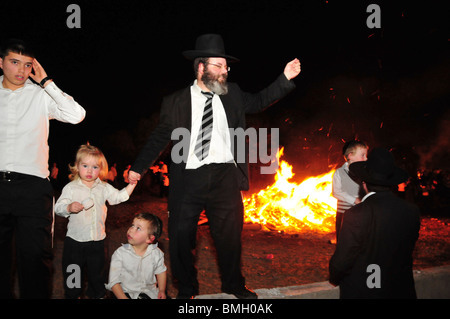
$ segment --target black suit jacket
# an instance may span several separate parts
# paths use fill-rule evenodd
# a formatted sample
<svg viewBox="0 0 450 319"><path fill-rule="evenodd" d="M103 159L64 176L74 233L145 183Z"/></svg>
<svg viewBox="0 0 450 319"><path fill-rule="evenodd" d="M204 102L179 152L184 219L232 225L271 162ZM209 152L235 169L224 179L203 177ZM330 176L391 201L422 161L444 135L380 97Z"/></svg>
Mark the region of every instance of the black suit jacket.
<svg viewBox="0 0 450 319"><path fill-rule="evenodd" d="M154 161L155 161L171 140L172 132L177 128L184 128L191 131L191 101L190 86L172 94L164 98L161 107L159 124L151 134L146 144L140 153L134 164L132 165L131 170L141 174L144 174ZM259 92L254 94L243 92L236 83L229 83L229 87L228 94L220 96L227 117L228 127L234 129L241 128L245 129L245 114L259 112L270 106L286 95L296 87L293 81L289 81L282 73L275 81L266 88ZM169 197L169 210L173 209L174 199L178 197L181 191L180 185L182 185L183 173L186 166L186 161L179 163L172 163L170 167L170 185L171 189ZM239 183L241 191L249 189L248 170L248 165L247 160L243 163L239 163L236 158L238 152L234 152L235 160L237 164ZM174 141L174 147L181 141L179 140ZM238 143L233 143L236 147Z"/></svg>
<svg viewBox="0 0 450 319"><path fill-rule="evenodd" d="M330 261L329 269L331 283L340 286L340 298L416 298L412 267L412 256L415 244L419 236L420 220L420 212L417 206L400 198L389 192L380 192L370 196L363 202L351 208L345 212L339 239L335 252ZM375 275L375 271L367 267L372 264L379 265L380 283L380 288L368 288L367 279L373 282L369 276Z"/></svg>

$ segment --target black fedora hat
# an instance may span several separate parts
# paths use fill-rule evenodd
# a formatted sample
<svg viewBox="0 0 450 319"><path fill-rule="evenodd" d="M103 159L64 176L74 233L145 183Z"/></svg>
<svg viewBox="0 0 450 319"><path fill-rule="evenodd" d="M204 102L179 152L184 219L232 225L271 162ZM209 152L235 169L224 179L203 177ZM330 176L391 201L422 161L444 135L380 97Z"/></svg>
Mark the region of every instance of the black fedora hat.
<svg viewBox="0 0 450 319"><path fill-rule="evenodd" d="M224 43L221 35L217 34L203 34L196 39L195 48L194 50L189 50L182 52L183 56L190 60L200 57L221 57L226 59L231 62L237 62L240 60L235 57L225 54Z"/></svg>
<svg viewBox="0 0 450 319"><path fill-rule="evenodd" d="M406 181L409 176L407 172L395 165L393 154L384 148L374 148L370 153L367 161L356 162L349 165L350 173L360 180L370 184L385 186L394 186Z"/></svg>

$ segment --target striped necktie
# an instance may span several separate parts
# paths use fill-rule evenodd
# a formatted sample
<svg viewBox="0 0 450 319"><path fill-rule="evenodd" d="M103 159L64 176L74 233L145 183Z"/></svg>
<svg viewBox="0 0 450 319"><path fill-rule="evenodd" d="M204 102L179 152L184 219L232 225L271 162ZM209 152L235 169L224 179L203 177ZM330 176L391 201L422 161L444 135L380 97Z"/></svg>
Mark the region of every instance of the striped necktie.
<svg viewBox="0 0 450 319"><path fill-rule="evenodd" d="M197 139L195 147L194 152L198 159L201 161L208 156L211 139L213 124L213 118L212 99L214 94L211 92L205 92L201 91L207 98L203 112L202 121L199 133Z"/></svg>

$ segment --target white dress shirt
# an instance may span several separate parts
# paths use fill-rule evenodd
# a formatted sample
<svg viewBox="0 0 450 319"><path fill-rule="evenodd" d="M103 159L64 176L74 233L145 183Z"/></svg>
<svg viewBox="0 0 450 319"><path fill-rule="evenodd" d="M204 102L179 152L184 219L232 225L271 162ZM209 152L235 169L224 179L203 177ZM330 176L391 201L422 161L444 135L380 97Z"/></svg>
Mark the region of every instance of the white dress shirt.
<svg viewBox="0 0 450 319"><path fill-rule="evenodd" d="M73 98L62 92L52 81L43 89L28 79L22 87L15 90L11 90L3 87L3 76L0 76L0 171L9 171L27 174L45 178L49 176L48 164L49 148L48 144L49 126L49 120L54 119L68 123L77 124L83 120L86 112Z"/></svg>
<svg viewBox="0 0 450 319"><path fill-rule="evenodd" d="M124 292L129 294L132 299L136 299L140 293L145 293L152 299L157 299L159 291L155 275L165 272L167 269L164 263L164 253L159 249L157 244L152 244L148 246L144 255L140 256L136 254L133 247L129 244L124 244L115 251L111 258L109 277L109 283L104 286L109 290L119 282Z"/></svg>
<svg viewBox="0 0 450 319"><path fill-rule="evenodd" d="M55 205L55 213L60 216L69 218L66 236L80 242L93 241L98 241L106 238L105 223L107 215L107 211L106 200L111 205L115 205L128 200L129 196L125 187L120 191L109 184L97 178L93 186L89 189L79 178L70 182L63 188L62 192ZM75 201L80 203L91 198L95 204L91 207L83 210L78 213L68 213L67 206Z"/></svg>
<svg viewBox="0 0 450 319"><path fill-rule="evenodd" d="M225 163L234 161L231 149L230 133L226 114L222 103L218 95L214 94L212 101L213 113L213 128L208 156L201 161L197 157L194 153L195 147L197 140L198 134L200 130L205 103L207 99L201 92L201 89L197 83L196 79L191 87L191 101L192 109L190 145L189 152L186 165L186 169L195 169L205 164L216 163Z"/></svg>

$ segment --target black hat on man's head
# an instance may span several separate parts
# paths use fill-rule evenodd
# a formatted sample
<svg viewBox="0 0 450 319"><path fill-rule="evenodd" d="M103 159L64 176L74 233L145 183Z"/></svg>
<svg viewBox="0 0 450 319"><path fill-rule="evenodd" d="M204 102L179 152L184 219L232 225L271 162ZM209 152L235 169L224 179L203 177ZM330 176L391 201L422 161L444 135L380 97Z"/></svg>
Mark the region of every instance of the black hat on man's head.
<svg viewBox="0 0 450 319"><path fill-rule="evenodd" d="M225 52L224 43L221 35L217 34L203 34L196 39L195 48L194 50L189 50L182 52L183 56L190 60L193 60L200 57L219 57L227 59L228 62L237 62L240 60L235 57L226 54Z"/></svg>
<svg viewBox="0 0 450 319"><path fill-rule="evenodd" d="M384 148L374 148L369 154L367 161L353 162L349 167L350 173L362 181L369 184L385 186L393 186L405 182L409 177L408 173L395 165L393 154Z"/></svg>

